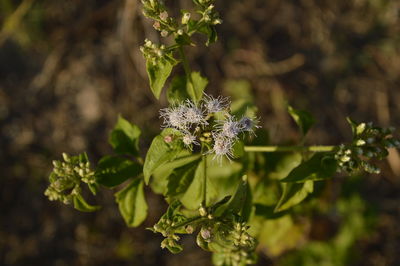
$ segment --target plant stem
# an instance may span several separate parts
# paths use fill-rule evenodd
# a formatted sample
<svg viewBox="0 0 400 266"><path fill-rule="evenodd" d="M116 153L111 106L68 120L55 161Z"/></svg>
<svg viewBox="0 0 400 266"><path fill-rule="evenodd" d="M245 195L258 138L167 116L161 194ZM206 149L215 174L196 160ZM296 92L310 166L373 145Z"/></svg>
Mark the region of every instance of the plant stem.
<svg viewBox="0 0 400 266"><path fill-rule="evenodd" d="M207 156L205 156L207 155L203 156L204 166L204 171L203 180L204 184L203 189L203 199L202 203L204 207L208 206L206 204L207 188Z"/></svg>
<svg viewBox="0 0 400 266"><path fill-rule="evenodd" d="M177 224L173 226L172 227L172 228L177 229L180 227L184 226L193 222L197 220L199 220L205 217L200 216L196 216L191 218L190 218L187 220Z"/></svg>
<svg viewBox="0 0 400 266"><path fill-rule="evenodd" d="M332 151L337 147L335 146L245 146L244 150L247 152L285 152L300 151L321 152L328 152Z"/></svg>
<svg viewBox="0 0 400 266"><path fill-rule="evenodd" d="M193 84L191 74L191 70L187 59L182 45L179 46L179 51L181 56L183 67L188 81L192 84Z"/></svg>

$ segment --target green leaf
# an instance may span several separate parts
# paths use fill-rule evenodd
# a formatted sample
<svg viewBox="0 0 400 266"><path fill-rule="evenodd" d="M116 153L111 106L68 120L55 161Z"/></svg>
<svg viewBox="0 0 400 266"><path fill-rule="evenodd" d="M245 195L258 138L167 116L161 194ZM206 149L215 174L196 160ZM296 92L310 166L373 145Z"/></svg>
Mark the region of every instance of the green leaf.
<svg viewBox="0 0 400 266"><path fill-rule="evenodd" d="M201 154L196 154L192 155L188 151L184 150L177 155L175 159L160 166L153 172L152 177L150 184L153 192L160 194L167 195L168 187L168 181L169 183L168 177L173 173L174 169L176 169L190 163L195 160L199 159L201 156Z"/></svg>
<svg viewBox="0 0 400 266"><path fill-rule="evenodd" d="M238 186L234 195L230 199L226 205L223 205L216 210L215 213L216 216L223 216L229 214L242 214L246 202L249 195L250 189L247 180L247 176L243 176L242 181Z"/></svg>
<svg viewBox="0 0 400 266"><path fill-rule="evenodd" d="M159 98L162 90L166 81L170 75L174 66L170 61L166 60L157 60L157 62L155 65L151 62L147 61L146 63L146 67L149 78L150 83L150 87L154 95L158 100Z"/></svg>
<svg viewBox="0 0 400 266"><path fill-rule="evenodd" d="M175 38L175 42L181 46L187 45L191 45L194 43L191 40L190 36L186 34L181 34L183 35L179 35Z"/></svg>
<svg viewBox="0 0 400 266"><path fill-rule="evenodd" d="M329 156L324 153L316 153L307 161L302 163L291 171L286 178L280 181L283 182L305 182L309 180L315 180L313 181L322 180L332 177L336 173L337 164L336 160L330 156Z"/></svg>
<svg viewBox="0 0 400 266"><path fill-rule="evenodd" d="M227 196L226 196L216 203L210 208L210 211L213 215L214 213L214 212L222 206L229 202L229 200L233 197L229 195Z"/></svg>
<svg viewBox="0 0 400 266"><path fill-rule="evenodd" d="M177 212L178 214L180 207L181 209L182 203L180 201L176 200L175 200L171 202L171 203L168 207L166 213L162 216L168 220L171 220L174 216Z"/></svg>
<svg viewBox="0 0 400 266"><path fill-rule="evenodd" d="M210 46L209 45L216 42L218 38L217 33L214 27L207 25L204 26L198 29L199 31L200 32L206 35L208 39L207 38L206 46Z"/></svg>
<svg viewBox="0 0 400 266"><path fill-rule="evenodd" d="M172 161L176 156L182 149L182 147L178 145L174 139L171 143L166 143L164 139L168 132L175 132L170 130L164 130L162 134L155 137L153 140L147 153L143 169L144 178L146 185L148 184L151 176L157 168L169 161Z"/></svg>
<svg viewBox="0 0 400 266"><path fill-rule="evenodd" d="M80 195L75 195L73 198L74 208L80 211L85 212L92 212L97 210L100 209L100 206L94 206L87 203L84 198Z"/></svg>
<svg viewBox="0 0 400 266"><path fill-rule="evenodd" d="M175 105L184 101L189 98L189 96L185 88L186 88L186 77L182 76L177 76L173 78L170 86L167 90L167 98L168 102L172 105Z"/></svg>
<svg viewBox="0 0 400 266"><path fill-rule="evenodd" d="M188 188L192 182L197 168L199 163L199 160L197 160L185 165L175 169L172 174L168 177L168 187L167 196L176 196L185 192Z"/></svg>
<svg viewBox="0 0 400 266"><path fill-rule="evenodd" d="M292 106L288 106L288 111L289 113L296 123L300 128L303 136L304 137L315 122L314 118L312 116L309 112L301 110L294 109Z"/></svg>
<svg viewBox="0 0 400 266"><path fill-rule="evenodd" d="M148 209L144 194L143 185L143 180L139 178L136 178L128 185L120 191L115 194L116 202L118 203L120 212L125 221L128 226L135 227L140 225L145 219L147 215L147 209Z"/></svg>
<svg viewBox="0 0 400 266"><path fill-rule="evenodd" d="M211 251L209 247L209 242L205 241L203 237L202 238L200 231L197 235L196 240L196 244L201 248L206 251ZM222 264L215 264L218 265L224 265Z"/></svg>
<svg viewBox="0 0 400 266"><path fill-rule="evenodd" d="M180 200L185 207L189 209L194 210L199 208L201 203L202 203L203 198L204 178L204 160L202 160L198 165L196 169L194 177L190 185ZM207 188L209 188L208 183L207 181Z"/></svg>
<svg viewBox="0 0 400 266"><path fill-rule="evenodd" d="M281 197L276 207L275 208L275 212L279 212L288 209L293 206L298 204L306 198L309 194L313 192L314 184L312 180L309 180L303 183L283 183L283 192Z"/></svg>
<svg viewBox="0 0 400 266"><path fill-rule="evenodd" d="M255 204L255 215L260 216L266 219L275 219L287 214L287 211L275 212L275 208L276 206L267 205L259 204Z"/></svg>
<svg viewBox="0 0 400 266"><path fill-rule="evenodd" d="M139 156L139 138L142 131L135 125L126 120L121 116L119 116L117 123L111 133L109 138L109 142L113 148L116 153L121 154L130 154L134 156Z"/></svg>
<svg viewBox="0 0 400 266"><path fill-rule="evenodd" d="M191 99L196 103L197 103L201 100L203 96L203 92L208 83L208 81L206 78L202 77L201 76L199 72L192 72L191 75L191 79L188 79L188 81L186 85L187 92Z"/></svg>
<svg viewBox="0 0 400 266"><path fill-rule="evenodd" d="M233 150L232 154L233 152L233 157L236 159L241 157L245 154L244 147L245 146L243 142L244 141L238 140L234 143L232 150Z"/></svg>
<svg viewBox="0 0 400 266"><path fill-rule="evenodd" d="M353 138L356 137L357 133L357 127L358 123L353 120L349 117L346 117L347 122L348 122L351 127L353 135Z"/></svg>
<svg viewBox="0 0 400 266"><path fill-rule="evenodd" d="M142 173L142 166L138 163L131 160L127 158L116 156L104 156L99 162L95 174L96 178L96 182L104 186L111 188L119 185L131 177L135 177Z"/></svg>
<svg viewBox="0 0 400 266"><path fill-rule="evenodd" d="M183 251L183 247L174 241L173 243L175 244L172 245L168 245L166 246L169 251L173 254L177 254Z"/></svg>
<svg viewBox="0 0 400 266"><path fill-rule="evenodd" d="M88 184L88 187L92 194L95 195L96 195L99 189L99 185L96 181L96 183L90 184Z"/></svg>

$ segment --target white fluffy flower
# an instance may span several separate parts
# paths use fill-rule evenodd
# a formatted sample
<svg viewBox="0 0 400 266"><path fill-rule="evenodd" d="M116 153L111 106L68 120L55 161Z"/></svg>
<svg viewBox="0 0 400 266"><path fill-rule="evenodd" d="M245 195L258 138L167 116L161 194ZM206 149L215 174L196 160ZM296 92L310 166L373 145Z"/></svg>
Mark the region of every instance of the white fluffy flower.
<svg viewBox="0 0 400 266"><path fill-rule="evenodd" d="M218 121L219 123L216 127L218 132L221 136L229 138L234 139L238 138L239 133L241 132L242 128L240 124L233 116L228 116L230 117L226 120Z"/></svg>
<svg viewBox="0 0 400 266"><path fill-rule="evenodd" d="M193 101L187 100L183 108L183 115L186 121L186 123L191 125L196 124L206 125L207 123L207 121L205 120L203 111L192 102Z"/></svg>
<svg viewBox="0 0 400 266"><path fill-rule="evenodd" d="M197 142L196 137L189 133L188 133L183 136L182 140L185 146L190 147L194 144L197 145L199 145L199 142Z"/></svg>
<svg viewBox="0 0 400 266"><path fill-rule="evenodd" d="M170 127L175 128L181 130L185 130L187 127L187 122L184 116L184 106L176 106L178 107L173 107L165 108L160 110L160 117L164 118L163 127Z"/></svg>
<svg viewBox="0 0 400 266"><path fill-rule="evenodd" d="M203 106L205 109L207 113L207 114L214 113L222 111L227 108L230 104L229 100L225 97L219 96L216 98L210 95L208 95L204 93Z"/></svg>
<svg viewBox="0 0 400 266"><path fill-rule="evenodd" d="M214 135L214 144L212 149L210 152L214 153L214 158L212 159L217 159L217 161L221 162L222 158L222 157L226 156L229 159L234 157L233 152L233 143L232 139L226 138L226 137L219 134L215 134L217 135Z"/></svg>
<svg viewBox="0 0 400 266"><path fill-rule="evenodd" d="M241 130L241 131L245 132L249 132L253 134L254 134L254 130L255 128L259 128L260 126L257 125L258 121L257 119L253 119L248 117L242 117L239 122L239 126Z"/></svg>

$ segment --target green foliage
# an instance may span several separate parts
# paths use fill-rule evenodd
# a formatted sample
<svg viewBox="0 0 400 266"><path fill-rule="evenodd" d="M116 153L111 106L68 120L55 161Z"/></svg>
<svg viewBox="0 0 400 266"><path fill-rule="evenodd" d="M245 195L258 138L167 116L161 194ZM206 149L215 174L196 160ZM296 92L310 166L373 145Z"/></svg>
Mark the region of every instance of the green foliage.
<svg viewBox="0 0 400 266"><path fill-rule="evenodd" d="M143 185L143 180L139 178L136 178L128 185L120 191L115 194L115 199L118 204L120 212L125 221L128 226L135 227L139 225L144 221L147 216L147 209L148 209L144 194Z"/></svg>
<svg viewBox="0 0 400 266"><path fill-rule="evenodd" d="M314 183L312 180L308 180L303 183L283 183L282 186L283 189L281 198L280 199L275 208L275 212L279 212L285 210L286 210L298 204L304 200L309 194L313 192L314 187Z"/></svg>
<svg viewBox="0 0 400 266"><path fill-rule="evenodd" d="M179 243L181 234L196 234L196 242L199 247L213 253L213 264L227 266L255 264L257 242L260 241L260 249L272 256L278 256L306 241L305 233L310 227L302 222L309 211L315 211L315 202L319 202L318 189L323 182L332 178L338 170L353 173L358 170L377 173L378 169L367 160L375 158L382 159L387 156L389 148L400 147L400 142L392 136L395 130L376 127L369 123L357 123L348 119L353 131L352 143L335 146L304 146L306 136L316 120L307 112L288 106L288 112L299 127L303 138L297 146L246 146L248 142L258 134L257 144L268 145L267 132L258 130L257 108L255 104L250 82L243 80L229 80L224 85L226 93L232 96L232 102L221 96L215 98L204 93L209 81L198 72L193 72L185 55L185 46L195 46L192 36L197 33L206 35L206 46L217 40L215 25L222 23L214 9L213 0L193 0L197 15L193 16L191 11L182 10L179 18L171 17L161 0L142 0L144 15L154 21L153 27L160 32L161 37L171 37L168 46L146 40L141 50L146 60L146 67L152 92L158 100L174 68L182 64L185 75L173 77L165 94L170 106L160 110L160 117L164 118L162 132L153 138L144 160L140 157L139 142L141 129L120 116L110 135L109 142L115 154L105 156L99 161L95 170L91 169L86 154L71 157L64 154L64 162L54 161L54 169L50 176L50 184L45 193L51 200L59 200L67 204L73 202L75 208L81 211L93 211L99 208L87 203L82 196L81 184L85 182L94 196L100 186L111 189L118 188L115 198L122 216L128 226L137 227L146 219L148 208L144 192L144 185L150 185L153 192L164 196L169 206L158 222L150 230L165 237L160 246L174 253L182 252L183 246ZM362 203L356 197L351 199L341 199L337 207L342 215L350 215L334 240L323 243L311 243L306 248L310 254L297 254L288 260L294 265L305 263L320 265L326 262L321 254L326 253L334 263L325 265L343 265L348 262L349 250L361 232L364 225L360 224ZM349 217L355 211L356 218Z"/></svg>
<svg viewBox="0 0 400 266"><path fill-rule="evenodd" d="M393 137L394 128L382 128L374 126L372 123L358 123L348 118L347 120L352 128L353 136L353 140L351 144L343 144L338 147L334 156L338 163L340 169L350 173L361 169L370 173L380 173L380 169L367 161L370 159L375 158L381 160L387 156L389 148L400 148L400 141Z"/></svg>
<svg viewBox="0 0 400 266"><path fill-rule="evenodd" d="M151 176L157 168L169 161L172 161L182 149L182 145L176 137L179 136L179 132L177 132L171 129L165 129L162 133L154 138L146 155L145 162L143 168L144 179L146 184L148 184Z"/></svg>
<svg viewBox="0 0 400 266"><path fill-rule="evenodd" d="M90 168L90 164L86 152L77 156L70 156L63 152L63 157L64 161L53 161L54 168L49 178L50 184L44 193L51 201L56 200L63 202L65 204L69 204L73 202L76 209L87 212L98 210L99 206L93 206L87 203L82 196L82 192L81 183L86 183L93 195L96 195L96 184L94 172Z"/></svg>
<svg viewBox="0 0 400 266"><path fill-rule="evenodd" d="M139 138L142 131L136 125L132 124L123 118L124 117L119 116L116 125L112 131L109 138L109 142L113 148L116 153L121 154L129 154L135 156L139 156Z"/></svg>
<svg viewBox="0 0 400 266"><path fill-rule="evenodd" d="M337 232L327 239L322 241L317 239L311 240L300 249L295 250L283 257L279 261L279 265L285 266L296 265L323 265L332 266L351 265L355 264L358 257L362 256L355 246L356 242L361 238L367 235L370 231L374 222L374 217L372 214L368 203L363 201L360 196L358 190L360 185L358 180L357 184L352 184L351 193L346 196L342 195L336 203L332 207L335 211L335 220L340 219L341 225ZM317 211L329 220L329 213L320 209L315 211ZM282 243L275 243L276 246L284 243Z"/></svg>
<svg viewBox="0 0 400 266"><path fill-rule="evenodd" d="M167 91L167 96L168 102L172 105L176 105L184 101L189 98L189 96L186 90L181 89L186 87L186 77L184 76L175 76L172 80L170 85Z"/></svg>
<svg viewBox="0 0 400 266"><path fill-rule="evenodd" d="M180 167L176 168L168 178L168 189L166 195L169 196L175 197L182 194L182 193L187 192L186 191L192 182L195 176L196 170L199 166L199 160L196 160Z"/></svg>
<svg viewBox="0 0 400 266"><path fill-rule="evenodd" d="M304 137L315 122L314 118L313 117L309 112L301 110L294 109L292 106L288 106L288 111L289 113L296 123L300 128L303 136Z"/></svg>
<svg viewBox="0 0 400 266"><path fill-rule="evenodd" d="M285 182L305 182L309 180L313 180L314 181L318 180L322 180L333 177L336 171L337 165L336 161L330 154L322 153L316 153L308 160L302 163L291 171L285 178L280 181Z"/></svg>
<svg viewBox="0 0 400 266"><path fill-rule="evenodd" d="M173 79L170 86L167 91L167 96L168 102L172 105L176 105L183 102L187 99L190 98L194 103L198 103L203 97L203 93L208 83L207 79L201 76L199 72L191 72L189 77L178 76ZM186 90L181 89L186 87Z"/></svg>
<svg viewBox="0 0 400 266"><path fill-rule="evenodd" d="M188 78L189 82L187 82L187 92L191 99L196 103L197 103L202 99L204 90L208 84L208 80L206 78L202 77L201 76L199 72L192 72Z"/></svg>
<svg viewBox="0 0 400 266"><path fill-rule="evenodd" d="M130 178L138 176L142 173L142 165L129 159L124 157L114 156L104 156L99 162L95 174L97 183L106 187L111 188L117 186L121 184Z"/></svg>
<svg viewBox="0 0 400 266"><path fill-rule="evenodd" d="M152 62L147 62L146 67L149 78L150 83L150 87L154 95L158 100L159 98L162 90L166 81L170 75L172 71L173 67L173 64L166 60L159 60L154 63Z"/></svg>
<svg viewBox="0 0 400 266"><path fill-rule="evenodd" d="M204 166L205 162L203 159L197 166L196 170L195 168L194 176L192 176L192 180L191 184L187 188L187 189L180 199L180 200L185 207L191 210L197 210L201 204L203 200L203 194L206 184Z"/></svg>
<svg viewBox="0 0 400 266"><path fill-rule="evenodd" d="M97 206L93 206L87 203L83 197L79 194L73 197L73 200L74 208L80 211L85 212L92 212L97 210L101 207Z"/></svg>

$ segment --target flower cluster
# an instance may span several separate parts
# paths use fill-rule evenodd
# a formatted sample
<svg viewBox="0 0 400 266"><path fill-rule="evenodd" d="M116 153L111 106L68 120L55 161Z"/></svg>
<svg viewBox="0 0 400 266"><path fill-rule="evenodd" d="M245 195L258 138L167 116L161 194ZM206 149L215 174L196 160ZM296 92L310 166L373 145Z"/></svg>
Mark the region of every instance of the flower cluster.
<svg viewBox="0 0 400 266"><path fill-rule="evenodd" d="M347 172L351 172L357 170L362 169L370 173L380 173L380 169L367 161L368 160L374 158L381 160L389 154L387 148L400 147L400 141L393 137L394 128L384 128L376 127L371 123L357 123L349 119L348 121L352 127L353 135L353 140L351 144L345 145L344 144L340 145L334 155L339 165L339 170L343 170Z"/></svg>
<svg viewBox="0 0 400 266"><path fill-rule="evenodd" d="M167 61L171 63L171 64L175 64L175 60L172 55L172 53L169 49L164 46L166 45L158 45L154 43L147 39L146 38L144 45L140 47L140 49L147 61L148 62L150 62L153 66L158 65L156 64L160 62Z"/></svg>
<svg viewBox="0 0 400 266"><path fill-rule="evenodd" d="M221 96L216 98L205 94L201 102L197 105L189 99L179 105L166 108L160 110L160 117L164 119L162 127L167 128L174 128L180 132L183 144L187 147L193 150L194 146L202 146L202 151L208 154L214 154L214 159L216 158L220 161L225 156L230 159L234 157L233 150L233 146L243 133L249 132L254 134L254 129L259 127L256 120L245 116L238 120L235 116L230 113L230 103L228 99Z"/></svg>
<svg viewBox="0 0 400 266"><path fill-rule="evenodd" d="M50 175L50 186L46 189L45 194L51 201L55 200L59 200L65 204L71 203L72 199L76 196L81 194L81 190L80 183L83 182L91 185L95 183L95 176L94 172L90 168L90 164L85 153L78 156L70 156L65 153L63 153L64 162L58 161L53 161L54 168L52 173Z"/></svg>
<svg viewBox="0 0 400 266"><path fill-rule="evenodd" d="M197 236L197 244L205 250L214 252L213 261L214 265L230 265L234 266L254 264L256 261L256 255L255 251L256 245L256 240L248 232L249 226L244 222L233 221L235 220L213 220L205 223L201 228Z"/></svg>
<svg viewBox="0 0 400 266"><path fill-rule="evenodd" d="M197 8L195 17L189 11L182 11L182 17L178 20L170 16L162 0L142 0L143 8L143 14L154 21L153 28L160 32L161 37L173 36L176 38L186 39L196 32L204 33L206 27L208 32L212 26L223 23L221 19L220 19L218 14L215 10L213 4L214 0L193 0Z"/></svg>

